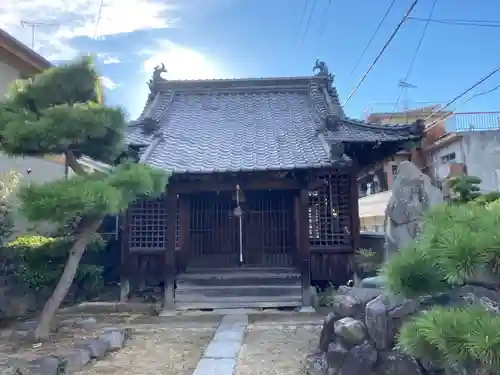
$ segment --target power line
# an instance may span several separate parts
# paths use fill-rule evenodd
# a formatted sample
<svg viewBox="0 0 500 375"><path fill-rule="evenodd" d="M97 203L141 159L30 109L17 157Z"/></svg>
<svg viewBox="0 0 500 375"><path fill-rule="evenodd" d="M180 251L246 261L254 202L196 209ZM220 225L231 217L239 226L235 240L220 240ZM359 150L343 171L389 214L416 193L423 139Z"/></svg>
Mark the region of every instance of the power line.
<svg viewBox="0 0 500 375"><path fill-rule="evenodd" d="M309 15L305 28L305 29L299 44L300 45L304 42L305 38L307 35L314 11L318 1L314 0L313 1L310 14Z"/></svg>
<svg viewBox="0 0 500 375"><path fill-rule="evenodd" d="M324 32L326 29L328 22L328 17L329 11L333 1L331 0L329 0L326 8L322 18L318 32L318 37L321 37Z"/></svg>
<svg viewBox="0 0 500 375"><path fill-rule="evenodd" d="M401 82L407 83L408 80L414 66L416 59L421 47L427 31L429 24L430 19L431 19L435 9L438 0L434 0L432 6L431 10L428 17L427 16L426 22L419 40L415 50L411 61L407 71L405 77ZM392 113L396 112L398 106L405 86L403 84L399 93L394 107ZM392 115L389 120L392 120Z"/></svg>
<svg viewBox="0 0 500 375"><path fill-rule="evenodd" d="M413 0L412 4L406 12L403 18L397 26L396 28L379 53L375 59L371 64L361 79L349 95L345 102L342 104L345 105L353 97L357 90L361 85L364 81L373 68L387 48L398 32L411 13L414 8L419 1L420 0Z"/></svg>
<svg viewBox="0 0 500 375"><path fill-rule="evenodd" d="M396 0L392 0L384 15L380 21L376 29L372 35L357 61L352 70L349 76L349 80L350 79L361 62L367 51L371 45L371 44L378 33L381 27L394 5Z"/></svg>
<svg viewBox="0 0 500 375"><path fill-rule="evenodd" d="M306 0L302 11L301 13L301 17L299 23L299 25L297 31L296 36L294 39L296 42L297 44L299 39L301 30L302 29L301 27L303 22L305 18L305 15L307 11L308 7L310 3L310 0Z"/></svg>
<svg viewBox="0 0 500 375"><path fill-rule="evenodd" d="M98 30L98 27L101 19L102 11L104 3L104 0L101 0L100 3L98 10L96 21L94 29L93 39L96 39Z"/></svg>
<svg viewBox="0 0 500 375"><path fill-rule="evenodd" d="M496 21L466 20L458 20L432 19L428 22L446 25L465 26L483 27L496 28L500 28L500 21ZM416 17L409 17L408 20L421 21L426 21L428 20Z"/></svg>
<svg viewBox="0 0 500 375"><path fill-rule="evenodd" d="M478 86L494 75L499 71L500 71L500 65L493 70L484 77L475 83L475 84L458 95L442 107L436 111L434 111L423 121L426 121L432 117L437 113L442 111L447 108L461 98ZM444 114L446 115L440 118L441 119L436 120L427 127L427 129L432 127L437 123L450 115L448 114Z"/></svg>
<svg viewBox="0 0 500 375"><path fill-rule="evenodd" d="M500 85L498 85L493 88L476 94L475 94L465 101L462 103L465 104L474 99L480 96L482 96L493 92L499 89L500 87Z"/></svg>

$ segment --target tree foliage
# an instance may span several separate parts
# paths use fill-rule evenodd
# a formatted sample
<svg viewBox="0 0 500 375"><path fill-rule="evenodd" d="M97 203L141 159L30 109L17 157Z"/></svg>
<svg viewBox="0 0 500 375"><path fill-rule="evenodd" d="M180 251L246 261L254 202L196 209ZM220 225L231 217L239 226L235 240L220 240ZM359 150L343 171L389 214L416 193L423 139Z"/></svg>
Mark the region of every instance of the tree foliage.
<svg viewBox="0 0 500 375"><path fill-rule="evenodd" d="M168 177L166 173L143 165L127 163L116 166L107 175L98 173L89 175L79 163L78 158L83 155L102 162L113 163L125 152L124 135L127 126L123 109L116 107L110 107L103 104L100 80L90 58L84 57L74 62L47 70L32 78L15 82L0 107L0 144L3 151L11 155L44 156L50 154L64 154L70 168L75 172L76 176L43 184L34 183L21 188L19 195L21 199L21 209L27 218L33 221L49 220L62 225L76 220L74 232L69 235L70 242L67 263L51 297L42 311L40 323L36 333L37 337L47 336L50 321L73 281L84 251L106 214L116 214L125 209L139 196L156 196L164 192Z"/></svg>
<svg viewBox="0 0 500 375"><path fill-rule="evenodd" d="M428 212L424 219L422 234L406 248L393 255L384 266L382 270L382 277L389 291L411 297L440 293L468 283L480 283L491 286L498 282L500 258L500 201L478 201L479 195L466 193L462 189L463 194L451 203L437 206ZM450 360L466 365L471 363L493 371L500 371L500 317L491 313L480 307L473 306L467 309L453 309L437 307L418 315L411 321L404 324L399 335L399 344L412 355L433 361L440 360Z"/></svg>

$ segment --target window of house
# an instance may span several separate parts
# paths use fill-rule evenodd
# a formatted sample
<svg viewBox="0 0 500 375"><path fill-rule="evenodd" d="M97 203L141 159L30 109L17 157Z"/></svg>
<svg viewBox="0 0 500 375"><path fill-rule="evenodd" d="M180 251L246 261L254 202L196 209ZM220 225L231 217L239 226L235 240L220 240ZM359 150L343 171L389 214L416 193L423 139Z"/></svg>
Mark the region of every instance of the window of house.
<svg viewBox="0 0 500 375"><path fill-rule="evenodd" d="M392 164L392 175L395 176L397 175L398 164Z"/></svg>
<svg viewBox="0 0 500 375"><path fill-rule="evenodd" d="M447 163L454 162L456 160L456 156L455 152L454 152L447 154L441 157L441 162L443 163Z"/></svg>

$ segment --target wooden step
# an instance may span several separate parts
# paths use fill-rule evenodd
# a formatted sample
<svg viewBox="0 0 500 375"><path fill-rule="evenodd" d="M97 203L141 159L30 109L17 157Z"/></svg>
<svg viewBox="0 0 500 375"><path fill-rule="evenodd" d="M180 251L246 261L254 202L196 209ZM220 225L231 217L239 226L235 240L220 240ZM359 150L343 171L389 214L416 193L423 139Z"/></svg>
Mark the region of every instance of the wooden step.
<svg viewBox="0 0 500 375"><path fill-rule="evenodd" d="M302 301L274 301L270 302L256 301L251 302L247 301L231 300L233 301L200 302L192 303L176 303L176 309L181 311L192 310L201 310L234 309L238 309L253 308L258 309L275 308L273 309L282 308L293 308L302 306Z"/></svg>
<svg viewBox="0 0 500 375"><path fill-rule="evenodd" d="M180 310L205 309L244 308L273 308L301 306L302 296L301 275L296 269L287 267L264 268L260 267L244 267L242 268L229 268L191 269L187 272L178 276L176 281L175 298L176 308Z"/></svg>
<svg viewBox="0 0 500 375"><path fill-rule="evenodd" d="M261 297L257 298L253 297L234 297L210 298L184 299L180 301L176 301L176 309L181 310L206 309L242 308L280 308L301 306L302 302L301 296L297 296L293 298L286 296L278 297L274 296L272 297Z"/></svg>
<svg viewBox="0 0 500 375"><path fill-rule="evenodd" d="M296 285L284 286L267 285L263 286L244 286L222 287L204 287L192 288L176 288L175 295L177 301L188 299L191 301L197 298L212 298L217 299L220 297L252 297L256 298L264 297L268 298L277 297L301 297L302 289L300 284Z"/></svg>
<svg viewBox="0 0 500 375"><path fill-rule="evenodd" d="M230 273L238 272L236 273L295 273L298 271L292 267L267 267L245 266L241 267L228 267L212 268L214 267L206 268L188 268L185 274L196 274L213 273L217 274Z"/></svg>
<svg viewBox="0 0 500 375"><path fill-rule="evenodd" d="M213 277L207 278L203 276L197 277L193 275L187 277L183 275L179 276L176 282L177 288L186 287L198 287L211 286L215 287L220 286L252 286L270 285L283 286L299 284L301 283L301 278L299 274L286 276L286 277L274 275L268 275L260 277L250 276L220 277Z"/></svg>

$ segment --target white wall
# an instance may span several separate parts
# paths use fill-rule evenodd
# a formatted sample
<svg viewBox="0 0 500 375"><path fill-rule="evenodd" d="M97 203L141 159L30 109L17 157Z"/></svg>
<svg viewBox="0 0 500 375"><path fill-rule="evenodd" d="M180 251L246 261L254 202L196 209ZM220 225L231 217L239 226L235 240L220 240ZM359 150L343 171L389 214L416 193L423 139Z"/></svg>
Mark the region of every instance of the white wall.
<svg viewBox="0 0 500 375"><path fill-rule="evenodd" d="M482 181L481 188L484 192L496 191L500 191L500 182L497 175L500 170L500 131L489 131L487 132L468 133L462 140L463 147L465 154L468 173L470 175L479 177Z"/></svg>
<svg viewBox="0 0 500 375"><path fill-rule="evenodd" d="M456 156L455 162L460 163L464 163L467 167L468 175L479 177L482 181L480 187L483 192L500 191L500 131L489 131L487 132L478 132L462 133L462 138L453 143L447 145L432 153L431 157L434 176L436 176L436 172L440 166L444 164L441 158L446 155L454 152Z"/></svg>
<svg viewBox="0 0 500 375"><path fill-rule="evenodd" d="M19 71L4 63L0 61L0 98L3 98L4 96L7 92L9 84L20 77L20 73Z"/></svg>

